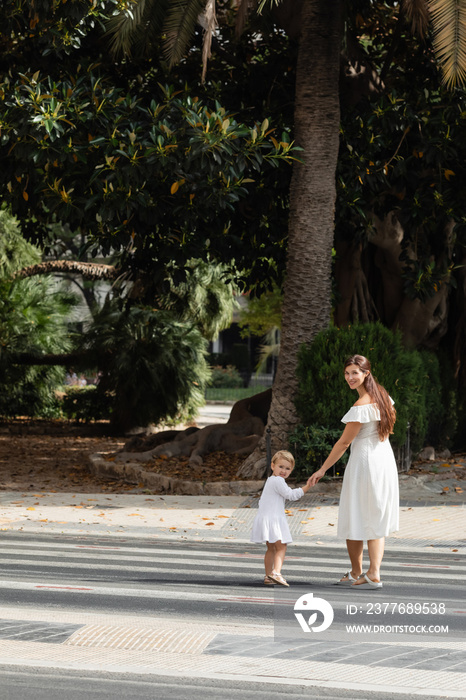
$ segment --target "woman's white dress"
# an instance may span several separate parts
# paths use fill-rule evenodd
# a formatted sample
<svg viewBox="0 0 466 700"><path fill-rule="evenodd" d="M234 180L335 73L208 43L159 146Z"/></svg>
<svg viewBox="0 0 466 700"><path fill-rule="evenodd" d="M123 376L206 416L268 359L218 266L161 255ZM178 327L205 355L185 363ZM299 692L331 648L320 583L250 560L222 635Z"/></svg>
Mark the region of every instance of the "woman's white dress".
<svg viewBox="0 0 466 700"><path fill-rule="evenodd" d="M379 539L399 529L399 493L397 468L392 448L388 438L380 442L377 428L380 420L380 414L376 403L359 406L353 406L342 419L343 423L354 422L363 423L360 431L352 443L350 456L345 470L340 499L337 536L344 539L359 540Z"/></svg>
<svg viewBox="0 0 466 700"><path fill-rule="evenodd" d="M291 543L292 539L284 510L285 500L294 501L299 499L305 494L302 488L291 489L286 483L284 478L279 476L270 476L267 480L262 493L259 503L259 510L253 522L251 536L251 542L259 543L263 543L267 542L272 543L279 541L283 543Z"/></svg>

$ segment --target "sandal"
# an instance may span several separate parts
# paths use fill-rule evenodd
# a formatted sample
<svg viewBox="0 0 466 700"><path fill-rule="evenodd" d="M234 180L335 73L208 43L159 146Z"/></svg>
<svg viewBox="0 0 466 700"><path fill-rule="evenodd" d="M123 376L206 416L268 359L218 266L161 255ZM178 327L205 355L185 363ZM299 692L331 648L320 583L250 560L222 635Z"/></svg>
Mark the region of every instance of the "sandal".
<svg viewBox="0 0 466 700"><path fill-rule="evenodd" d="M352 573L349 571L344 574L344 576L334 585L346 586L350 586L354 584L360 577L360 576L356 578L353 578ZM344 580L345 578L346 576L346 580Z"/></svg>
<svg viewBox="0 0 466 700"><path fill-rule="evenodd" d="M281 574L281 573L272 572L272 574L269 574L269 578L275 583L279 584L283 586L289 587L289 585L286 580Z"/></svg>
<svg viewBox="0 0 466 700"><path fill-rule="evenodd" d="M368 590L375 590L383 588L383 583L379 581L374 581L370 579L367 574L367 573L362 575L366 582L359 584L352 584L352 587L359 589Z"/></svg>
<svg viewBox="0 0 466 700"><path fill-rule="evenodd" d="M265 584L263 585L275 585L275 582L267 575L265 575L263 583Z"/></svg>

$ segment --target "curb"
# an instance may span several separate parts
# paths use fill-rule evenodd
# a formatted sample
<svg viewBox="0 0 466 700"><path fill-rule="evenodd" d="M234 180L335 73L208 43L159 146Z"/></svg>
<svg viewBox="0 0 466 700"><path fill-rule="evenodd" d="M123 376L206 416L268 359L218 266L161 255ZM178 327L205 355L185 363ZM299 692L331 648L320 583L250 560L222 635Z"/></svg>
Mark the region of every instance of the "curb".
<svg viewBox="0 0 466 700"><path fill-rule="evenodd" d="M142 484L149 489L160 491L164 493L176 495L203 495L212 496L235 495L246 495L258 492L263 486L265 480L205 482L185 480L148 471L141 465L133 462L119 463L106 461L100 452L89 456L90 472L97 476L105 478L119 478L131 483Z"/></svg>

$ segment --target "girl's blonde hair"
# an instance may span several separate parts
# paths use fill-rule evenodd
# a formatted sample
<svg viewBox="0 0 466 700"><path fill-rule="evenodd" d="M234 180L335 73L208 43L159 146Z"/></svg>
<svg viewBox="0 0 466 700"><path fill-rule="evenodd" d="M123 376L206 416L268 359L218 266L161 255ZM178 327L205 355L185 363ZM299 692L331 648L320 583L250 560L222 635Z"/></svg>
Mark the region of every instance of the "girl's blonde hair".
<svg viewBox="0 0 466 700"><path fill-rule="evenodd" d="M285 450L281 450L276 452L273 456L271 460L272 464L275 464L276 460L283 459L291 464L291 465L293 469L295 465L295 459L291 452Z"/></svg>

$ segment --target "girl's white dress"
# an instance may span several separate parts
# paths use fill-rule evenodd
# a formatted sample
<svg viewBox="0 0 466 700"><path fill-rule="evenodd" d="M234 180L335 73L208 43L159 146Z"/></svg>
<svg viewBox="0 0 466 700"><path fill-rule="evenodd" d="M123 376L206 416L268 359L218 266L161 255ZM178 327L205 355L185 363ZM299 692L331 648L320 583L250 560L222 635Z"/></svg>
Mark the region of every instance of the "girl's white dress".
<svg viewBox="0 0 466 700"><path fill-rule="evenodd" d="M284 510L285 500L294 501L299 499L305 494L302 488L291 489L286 483L283 477L271 475L267 480L262 493L259 503L259 510L252 525L251 542L259 543L263 543L267 542L272 543L279 541L283 543L291 543L292 539Z"/></svg>
<svg viewBox="0 0 466 700"><path fill-rule="evenodd" d="M379 539L399 529L399 493L397 468L392 448L388 438L380 442L377 426L380 419L380 413L376 403L359 406L353 406L342 419L343 423L354 422L363 423L360 431L352 443L350 456L345 470L340 499L337 534L339 538L354 540Z"/></svg>

